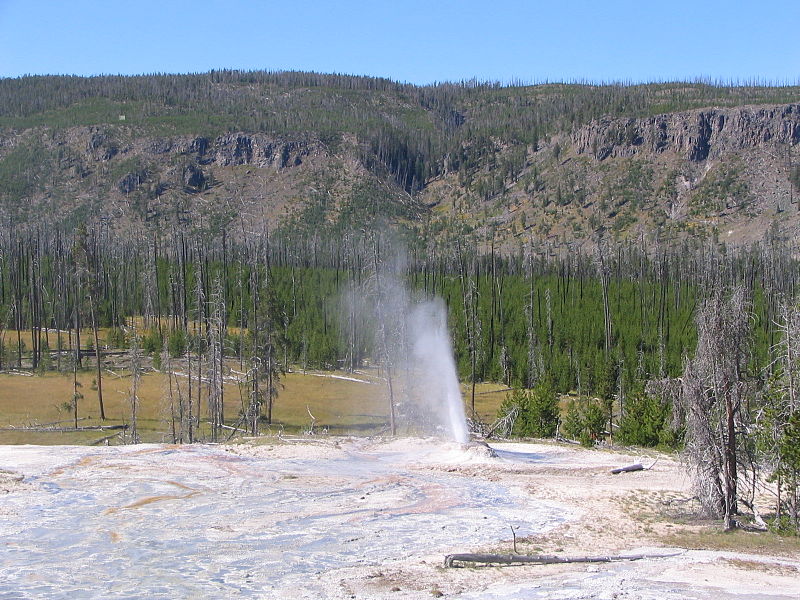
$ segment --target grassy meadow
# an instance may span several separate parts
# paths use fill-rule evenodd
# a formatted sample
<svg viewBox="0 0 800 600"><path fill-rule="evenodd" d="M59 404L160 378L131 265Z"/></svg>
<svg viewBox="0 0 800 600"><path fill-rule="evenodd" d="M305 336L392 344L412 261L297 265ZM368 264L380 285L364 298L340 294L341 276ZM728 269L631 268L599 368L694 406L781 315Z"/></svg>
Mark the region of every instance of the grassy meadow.
<svg viewBox="0 0 800 600"><path fill-rule="evenodd" d="M272 425L262 424L262 432L276 434L282 432L295 434L313 429L317 433L369 435L380 432L388 421L385 388L376 373L362 372L358 373L309 371L287 373L282 376L280 390L274 405ZM0 373L0 444L64 444L121 443L117 430L86 429L75 432L71 403L73 388L72 371L61 373L50 371L42 374L10 372ZM78 401L78 428L129 424L131 420L131 375L123 368L106 369L103 373L103 392L106 421L100 421L95 370L87 359L89 368L78 372L79 391L84 397ZM137 428L142 442L170 442L170 412L168 394L168 378L164 372L153 371L141 376L138 390L139 406L137 417ZM480 383L476 389L476 411L483 422L492 422L506 393L501 385ZM224 385L225 424L233 427L238 421L247 393L241 384L231 381ZM470 387L462 386L466 408L469 413ZM201 440L205 423L205 395L201 407ZM175 380L185 386L185 376L178 376ZM231 369L238 369L238 364L231 363Z"/></svg>

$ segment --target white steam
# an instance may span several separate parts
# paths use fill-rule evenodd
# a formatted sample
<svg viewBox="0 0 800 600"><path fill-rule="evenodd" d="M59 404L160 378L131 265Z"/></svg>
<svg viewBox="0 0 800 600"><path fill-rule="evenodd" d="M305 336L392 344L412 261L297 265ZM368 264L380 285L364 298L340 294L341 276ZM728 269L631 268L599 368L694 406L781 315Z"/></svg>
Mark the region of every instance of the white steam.
<svg viewBox="0 0 800 600"><path fill-rule="evenodd" d="M413 374L419 391L418 400L429 408L429 427L440 430L449 438L461 443L466 443L468 439L464 408L450 340L447 329L445 304L441 299L437 298L431 301L422 302L413 306L408 316L408 334L413 343L411 357Z"/></svg>
<svg viewBox="0 0 800 600"><path fill-rule="evenodd" d="M395 411L395 422L398 433L413 435L431 435L463 443L469 441L462 397L447 324L447 311L444 302L437 298L413 298L404 282L404 252L392 247L385 255L392 258L386 262L375 260L372 271L362 285L348 293L342 313L342 330L354 355L360 339L373 339L372 355L376 366L380 366L388 385L381 411L388 415L391 396Z"/></svg>

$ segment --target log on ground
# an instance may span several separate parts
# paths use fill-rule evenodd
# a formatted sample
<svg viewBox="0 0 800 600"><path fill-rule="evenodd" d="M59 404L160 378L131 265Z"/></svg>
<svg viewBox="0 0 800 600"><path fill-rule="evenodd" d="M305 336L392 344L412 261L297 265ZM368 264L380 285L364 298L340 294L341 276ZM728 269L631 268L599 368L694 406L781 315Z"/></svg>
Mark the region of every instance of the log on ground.
<svg viewBox="0 0 800 600"><path fill-rule="evenodd" d="M575 557L547 555L488 554L483 554L466 553L462 554L450 554L445 557L444 566L450 568L458 567L457 563L504 564L508 565L521 564L551 564L574 563L599 563L623 561L629 561L670 557L678 555L682 553L662 554L647 554L604 556L597 556Z"/></svg>
<svg viewBox="0 0 800 600"><path fill-rule="evenodd" d="M628 466L616 468L611 470L611 474L616 474L628 472L633 472L638 471L645 470L644 466L639 463L628 465Z"/></svg>

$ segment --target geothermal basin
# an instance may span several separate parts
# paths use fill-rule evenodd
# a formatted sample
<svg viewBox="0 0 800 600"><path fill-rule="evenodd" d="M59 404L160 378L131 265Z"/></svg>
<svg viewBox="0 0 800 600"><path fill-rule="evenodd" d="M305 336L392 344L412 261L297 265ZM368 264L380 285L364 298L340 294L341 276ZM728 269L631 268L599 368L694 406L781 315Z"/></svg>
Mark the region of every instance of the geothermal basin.
<svg viewBox="0 0 800 600"><path fill-rule="evenodd" d="M262 446L178 446L150 445L107 447L3 447L0 468L24 476L17 489L3 497L0 556L0 598L113 598L233 597L243 595L270 597L329 597L330 573L360 567L380 567L418 555L441 554L507 536L510 522L531 531L544 532L570 516L568 508L544 501L531 506L522 490L446 470L454 465L487 463L486 449L423 439L376 443L361 439L343 439L339 441L292 443Z"/></svg>
<svg viewBox="0 0 800 600"><path fill-rule="evenodd" d="M27 598L426 598L443 596L463 599L518 598L788 599L800 596L800 560L791 558L639 546L659 533L657 521L637 521L625 507L632 500L640 513L676 500L681 507L691 495L678 463L665 456L651 470L620 476L609 475L609 467L643 460L635 456L549 444L494 444L495 453L482 446L428 439L322 438L222 445L84 447L4 446L0 451L0 600ZM445 554L467 552L512 553L512 526L522 551L570 555L666 553L671 557L625 563L443 569Z"/></svg>

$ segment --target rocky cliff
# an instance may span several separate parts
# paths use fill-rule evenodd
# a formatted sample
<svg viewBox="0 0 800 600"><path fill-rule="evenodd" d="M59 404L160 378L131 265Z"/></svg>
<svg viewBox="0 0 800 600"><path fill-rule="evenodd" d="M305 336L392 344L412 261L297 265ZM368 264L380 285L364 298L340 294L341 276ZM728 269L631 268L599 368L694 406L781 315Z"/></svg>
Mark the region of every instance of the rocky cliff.
<svg viewBox="0 0 800 600"><path fill-rule="evenodd" d="M752 106L737 108L714 108L656 116L644 119L601 119L581 128L570 137L576 154L588 154L600 161L610 157L629 157L639 155L652 155L671 151L692 162L718 158L731 153L763 147L788 147L800 143L800 104L764 107Z"/></svg>

